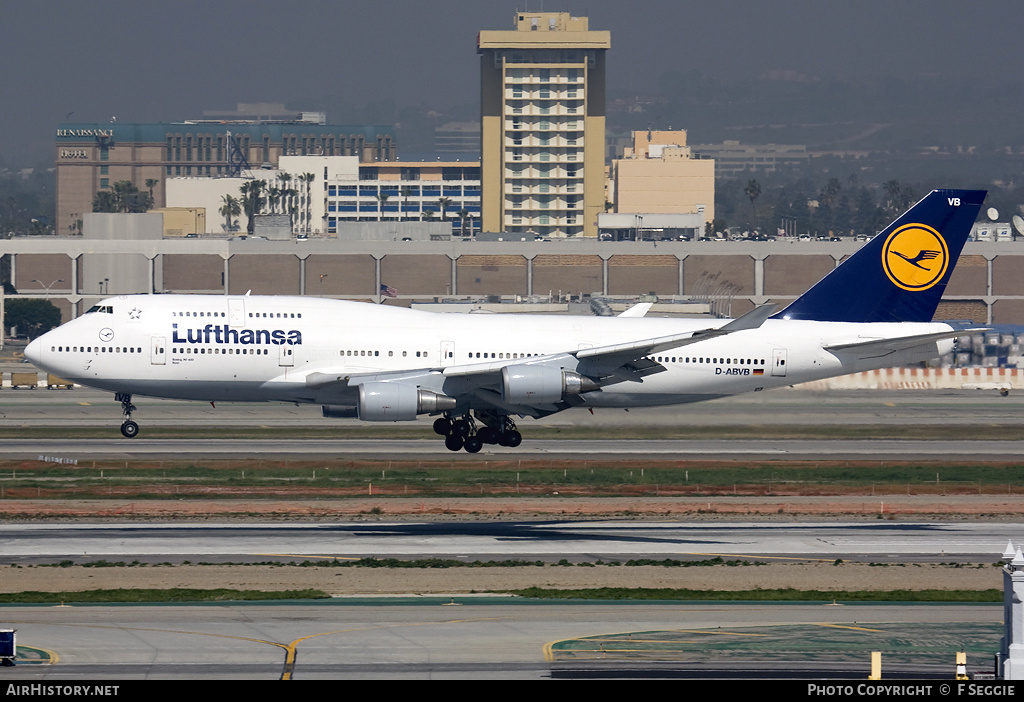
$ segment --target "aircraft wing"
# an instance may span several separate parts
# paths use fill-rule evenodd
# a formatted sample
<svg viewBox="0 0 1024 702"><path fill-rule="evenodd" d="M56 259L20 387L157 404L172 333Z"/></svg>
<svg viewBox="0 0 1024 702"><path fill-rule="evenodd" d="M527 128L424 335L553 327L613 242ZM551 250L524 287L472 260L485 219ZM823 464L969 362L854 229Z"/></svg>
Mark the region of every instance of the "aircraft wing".
<svg viewBox="0 0 1024 702"><path fill-rule="evenodd" d="M739 331L757 328L774 312L776 305L771 304L756 308L745 315L722 326L672 335L529 358L506 359L436 368L387 372L350 373L314 372L306 376L306 387L312 391L327 391L340 402L354 400L359 385L372 382L407 383L434 389L451 397L473 396L505 411L542 416L568 408L571 404L563 402L511 407L500 400L503 368L514 366L534 366L572 369L602 386L627 381L640 381L647 375L664 371L663 365L646 358L652 354L697 343Z"/></svg>
<svg viewBox="0 0 1024 702"><path fill-rule="evenodd" d="M968 334L988 331L987 327L962 330L952 330L944 332L908 336L870 339L859 339L855 341L831 344L823 346L824 350L832 352L855 352L859 358L875 358L882 357L927 344Z"/></svg>
<svg viewBox="0 0 1024 702"><path fill-rule="evenodd" d="M646 356L690 345L736 332L760 327L774 312L778 305L769 304L758 307L744 315L720 327L655 338L579 350L571 354L583 362L580 370L584 375L602 377L614 375L617 369L641 362Z"/></svg>

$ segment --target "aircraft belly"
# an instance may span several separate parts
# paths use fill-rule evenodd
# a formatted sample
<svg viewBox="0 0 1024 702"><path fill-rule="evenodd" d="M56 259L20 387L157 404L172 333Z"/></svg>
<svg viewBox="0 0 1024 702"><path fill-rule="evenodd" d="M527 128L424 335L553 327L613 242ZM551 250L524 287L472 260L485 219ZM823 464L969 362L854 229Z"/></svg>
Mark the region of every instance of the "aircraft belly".
<svg viewBox="0 0 1024 702"><path fill-rule="evenodd" d="M70 381L98 389L135 395L185 400L206 401L232 401L249 402L274 401L291 402L302 401L297 395L305 389L304 385L296 383L268 383L256 381L163 380L150 378L122 379L66 378Z"/></svg>
<svg viewBox="0 0 1024 702"><path fill-rule="evenodd" d="M684 394L619 392L614 394L605 392L592 392L582 396L585 402L584 407L625 408L636 407L653 407L697 402L719 398L725 396L721 393L709 393L705 394L691 393Z"/></svg>

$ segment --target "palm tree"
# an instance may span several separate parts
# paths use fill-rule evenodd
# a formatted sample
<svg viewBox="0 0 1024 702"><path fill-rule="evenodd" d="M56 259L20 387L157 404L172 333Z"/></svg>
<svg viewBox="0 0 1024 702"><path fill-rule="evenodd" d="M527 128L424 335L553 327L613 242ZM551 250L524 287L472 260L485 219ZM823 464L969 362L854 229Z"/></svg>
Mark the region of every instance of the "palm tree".
<svg viewBox="0 0 1024 702"><path fill-rule="evenodd" d="M267 198L271 214L277 214L277 206L280 200L281 192L279 188L275 185L269 187Z"/></svg>
<svg viewBox="0 0 1024 702"><path fill-rule="evenodd" d="M387 193L381 192L376 196L379 202L379 206L378 221L381 221L383 219L384 207L386 203L390 196Z"/></svg>
<svg viewBox="0 0 1024 702"><path fill-rule="evenodd" d="M756 227L756 208L755 203L761 193L761 186L757 181L752 179L748 183L744 189L744 192L750 200L752 207L752 211Z"/></svg>
<svg viewBox="0 0 1024 702"><path fill-rule="evenodd" d="M892 212L898 209L901 198L901 186L898 180L892 179L883 183L883 188L886 193L888 198L886 208L887 211Z"/></svg>
<svg viewBox="0 0 1024 702"><path fill-rule="evenodd" d="M145 180L145 184L149 192L150 199L155 202L153 193L154 189L159 183L160 181L157 179L150 178Z"/></svg>
<svg viewBox="0 0 1024 702"><path fill-rule="evenodd" d="M299 197L299 191L295 188L288 187L284 193L284 202L283 211L290 215L291 227L296 230L295 221L299 216L300 208L298 203Z"/></svg>
<svg viewBox="0 0 1024 702"><path fill-rule="evenodd" d="M241 206L238 199L229 194L222 196L223 205L219 210L220 214L225 217L225 231L235 231L238 227L238 222L235 218L241 214Z"/></svg>
<svg viewBox="0 0 1024 702"><path fill-rule="evenodd" d="M248 219L247 226L247 233L251 236L254 231L255 222L254 217L262 211L264 201L262 195L262 190L265 183L260 180L253 180L241 185L241 191L243 196L242 201L242 207Z"/></svg>
<svg viewBox="0 0 1024 702"><path fill-rule="evenodd" d="M463 208L458 211L458 213L460 220L460 224L461 234L464 238L466 235L466 220L469 214L469 210Z"/></svg>
<svg viewBox="0 0 1024 702"><path fill-rule="evenodd" d="M308 172L299 176L299 180L305 184L305 201L304 205L305 211L303 218L304 222L304 231L308 232L311 228L312 211L311 200L311 184L315 177L313 173Z"/></svg>
<svg viewBox="0 0 1024 702"><path fill-rule="evenodd" d="M831 178L824 187L821 193L821 198L827 207L834 207L836 198L841 190L841 182L836 178Z"/></svg>
<svg viewBox="0 0 1024 702"><path fill-rule="evenodd" d="M443 197L438 199L438 205L441 212L441 217L442 221L447 221L447 216L446 209L452 205L452 200L448 198Z"/></svg>
<svg viewBox="0 0 1024 702"><path fill-rule="evenodd" d="M114 192L107 190L101 190L96 193L93 202L93 212L103 212L108 213L117 212L117 206Z"/></svg>
<svg viewBox="0 0 1024 702"><path fill-rule="evenodd" d="M407 205L408 198L412 191L412 187L407 185L402 187L401 185L400 192L403 198L402 208L402 212L400 214L400 220L406 219Z"/></svg>

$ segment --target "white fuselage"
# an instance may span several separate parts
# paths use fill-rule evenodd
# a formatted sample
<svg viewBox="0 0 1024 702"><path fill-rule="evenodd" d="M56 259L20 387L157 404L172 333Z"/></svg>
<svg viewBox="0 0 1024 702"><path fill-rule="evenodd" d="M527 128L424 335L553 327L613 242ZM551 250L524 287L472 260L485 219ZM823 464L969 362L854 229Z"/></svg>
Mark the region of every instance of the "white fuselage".
<svg viewBox="0 0 1024 702"><path fill-rule="evenodd" d="M91 311L35 340L28 355L44 370L74 382L119 393L209 401L280 401L328 404L343 401L333 389L306 382L312 374L352 374L429 369L531 358L721 326L726 320L501 314L440 314L390 306L303 297L265 296L136 295L106 298ZM737 332L649 356L666 368L639 381L618 382L580 396L582 406L607 407L653 406L698 401L923 360L949 352L952 341L936 341L926 347L867 358L826 351L822 346L949 331L949 325L934 323L843 323L769 319L756 329Z"/></svg>

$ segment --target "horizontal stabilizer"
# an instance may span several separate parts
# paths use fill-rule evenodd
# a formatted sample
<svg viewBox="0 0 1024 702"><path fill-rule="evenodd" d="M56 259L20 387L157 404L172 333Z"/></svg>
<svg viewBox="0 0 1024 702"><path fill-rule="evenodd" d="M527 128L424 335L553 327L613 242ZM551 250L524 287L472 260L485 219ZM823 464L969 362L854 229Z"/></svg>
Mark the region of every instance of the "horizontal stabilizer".
<svg viewBox="0 0 1024 702"><path fill-rule="evenodd" d="M823 347L826 351L834 352L855 351L861 357L874 357L886 355L934 342L957 337L973 333L988 331L987 327L974 329L957 330L909 336L861 340L838 344L833 344Z"/></svg>

